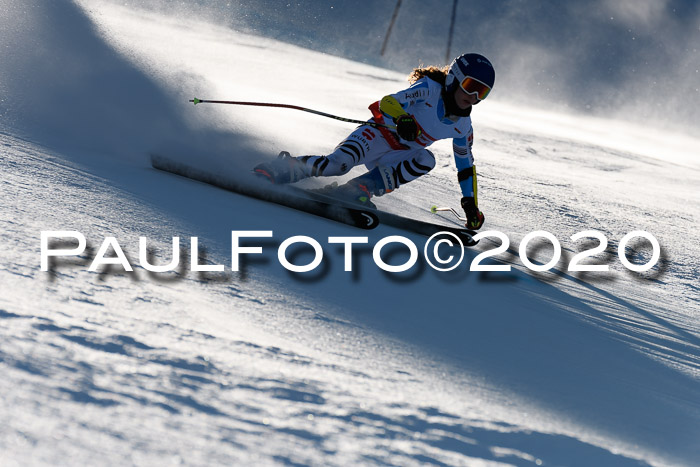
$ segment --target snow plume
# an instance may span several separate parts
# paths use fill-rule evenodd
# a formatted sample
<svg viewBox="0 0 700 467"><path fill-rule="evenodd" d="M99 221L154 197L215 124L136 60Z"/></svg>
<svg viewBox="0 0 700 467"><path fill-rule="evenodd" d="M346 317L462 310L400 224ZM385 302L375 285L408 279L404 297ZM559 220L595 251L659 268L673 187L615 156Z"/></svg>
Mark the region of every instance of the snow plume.
<svg viewBox="0 0 700 467"><path fill-rule="evenodd" d="M659 26L659 23L664 21L664 15L670 4L669 0L600 0L600 7L626 23L631 27L652 27Z"/></svg>
<svg viewBox="0 0 700 467"><path fill-rule="evenodd" d="M495 5L490 0L477 0L458 3L456 24L450 57L469 51L484 53L493 61L497 71L496 86L492 98L550 110L554 107L601 116L613 116L643 122L653 114L656 126L675 127L696 135L699 130L691 123L700 120L700 57L697 49L700 13L697 2L679 0L643 1L587 0L576 2L558 2L506 0ZM388 66L405 74L419 64L444 64L452 3L439 0L405 0L402 4L385 55L379 56L395 2L364 2L360 8L353 2L300 1L280 4L272 0L189 2L181 6L160 0L138 0L129 4L193 18L214 18L218 24L374 65Z"/></svg>
<svg viewBox="0 0 700 467"><path fill-rule="evenodd" d="M194 122L188 120L182 107L187 104L152 79L144 69L121 54L105 42L82 8L68 0L43 1L31 0L22 2L4 1L0 10L0 41L3 45L3 64L0 68L0 88L3 97L0 101L0 114L5 125L29 140L86 155L97 153L142 159L145 154L166 146L183 148L197 142L195 135L208 140L210 147L247 144L245 139L231 134L191 132Z"/></svg>
<svg viewBox="0 0 700 467"><path fill-rule="evenodd" d="M680 127L683 131L697 135L697 126L691 123L700 120L700 93L698 89L700 57L695 46L700 38L700 31L697 26L700 12L694 2L671 1L663 2L623 2L603 0L564 3L507 1L496 9L486 2L461 3L458 12L458 24L466 25L455 34L456 53L464 49L482 50L493 59L497 72L497 83L492 97L540 108L545 106L602 116L614 116L621 119L646 122L653 118L655 127Z"/></svg>

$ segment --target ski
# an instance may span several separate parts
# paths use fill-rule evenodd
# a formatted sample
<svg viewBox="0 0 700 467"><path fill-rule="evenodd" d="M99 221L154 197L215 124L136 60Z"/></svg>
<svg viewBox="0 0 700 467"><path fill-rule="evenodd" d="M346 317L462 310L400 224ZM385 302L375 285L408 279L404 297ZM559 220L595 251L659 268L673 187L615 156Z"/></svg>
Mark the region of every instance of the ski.
<svg viewBox="0 0 700 467"><path fill-rule="evenodd" d="M392 226L397 228L429 237L439 232L448 232L457 236L465 247L472 247L479 242L474 240L473 236L477 233L469 229L443 225L409 218L395 214L378 210L375 213L382 224Z"/></svg>
<svg viewBox="0 0 700 467"><path fill-rule="evenodd" d="M375 214L381 224L401 229L410 232L429 237L439 232L448 232L457 236L465 247L470 247L474 246L479 242L472 239L476 232L470 229L451 226L419 220L372 208L363 208L366 210ZM338 204L343 206L350 207L354 206L352 203L337 199L331 196L301 189L293 187L289 187L297 191L303 195L309 196L315 200Z"/></svg>
<svg viewBox="0 0 700 467"><path fill-rule="evenodd" d="M151 164L153 168L224 189L242 195L277 204L362 229L370 230L382 224L426 236L430 236L439 232L449 232L457 236L466 248L478 244L473 239L474 231L468 229L427 222L371 208L364 208L333 197L294 187L269 185L264 187L211 173L161 155L151 154Z"/></svg>
<svg viewBox="0 0 700 467"><path fill-rule="evenodd" d="M363 229L374 229L379 223L378 217L372 210L340 204L331 199L325 200L300 195L284 187L279 187L272 185L262 187L253 183L249 183L225 177L196 168L161 155L151 154L151 164L153 168L211 185L231 192L280 205Z"/></svg>

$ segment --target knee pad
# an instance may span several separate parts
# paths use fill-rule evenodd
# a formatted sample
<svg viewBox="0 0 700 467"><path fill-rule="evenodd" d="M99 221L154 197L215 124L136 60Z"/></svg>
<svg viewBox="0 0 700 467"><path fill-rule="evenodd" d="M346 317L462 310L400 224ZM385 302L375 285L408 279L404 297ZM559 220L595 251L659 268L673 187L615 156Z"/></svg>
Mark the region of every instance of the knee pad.
<svg viewBox="0 0 700 467"><path fill-rule="evenodd" d="M422 150L414 156L403 161L397 164L394 169L397 182L397 186L407 183L416 179L421 176L426 174L434 168L436 164L435 156L429 150Z"/></svg>
<svg viewBox="0 0 700 467"><path fill-rule="evenodd" d="M430 150L424 149L415 156L412 161L416 168L424 171L423 175L433 169L436 165L436 160L434 155Z"/></svg>

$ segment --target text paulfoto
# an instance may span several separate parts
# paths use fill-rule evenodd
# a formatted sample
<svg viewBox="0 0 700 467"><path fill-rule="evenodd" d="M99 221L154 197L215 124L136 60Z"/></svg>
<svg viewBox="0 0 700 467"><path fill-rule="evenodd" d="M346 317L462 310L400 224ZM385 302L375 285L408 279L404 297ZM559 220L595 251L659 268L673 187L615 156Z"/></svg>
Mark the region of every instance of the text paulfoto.
<svg viewBox="0 0 700 467"><path fill-rule="evenodd" d="M419 249L411 239L402 236L394 235L382 238L371 247L373 263L383 271L395 273L407 271L416 265L420 257ZM324 250L320 242L309 236L298 235L284 239L277 248L277 257L280 265L290 272L302 273L312 271L319 267L324 259ZM557 265L561 258L561 244L554 235L545 231L536 231L526 235L519 244L518 253L521 262L527 269L537 272L549 271ZM624 236L617 245L618 257L623 266L634 272L644 272L653 268L660 259L660 245L654 236L644 231L635 231ZM460 266L464 259L464 246L457 235L450 232L438 232L426 240L422 251L425 262L436 271L450 271ZM41 271L49 271L49 258L85 256L87 248L87 238L79 231L41 231ZM591 230L572 235L571 240L575 242L585 239L596 241L598 245L577 254L569 261L566 270L571 271L609 271L609 265L582 263L586 259L607 253L608 239L600 232ZM499 264L481 264L485 258L496 258L509 251L510 241L506 235L497 231L484 231L473 236L475 242L485 238L500 239L500 245L482 251L472 259L469 267L469 271L511 271L511 265L503 262ZM90 262L89 271L98 271L101 267L113 265L121 266L127 273L134 270L116 237L106 237ZM274 235L272 230L256 231L231 231L231 271L239 272L242 255L263 254L263 246L241 246L241 239L271 239ZM139 237L139 265L149 272L162 273L180 269L180 237L172 237L171 261L167 264L155 265L149 259L148 238ZM370 244L368 237L358 236L331 237L325 239L328 245L342 245L345 272L352 272L354 246ZM626 246L635 238L642 238L652 246L651 258L644 264L635 264L629 261L626 255ZM200 264L199 245L198 237L190 237L189 269L194 272L222 272L226 267L221 264ZM528 256L528 245L537 238L538 243L551 243L552 255L546 264L535 264ZM295 264L289 259L288 250L299 245L313 248L313 259L306 264ZM401 264L388 264L382 257L382 251L390 245L408 250L408 258ZM73 245L77 240L77 246L69 248L62 247L68 241ZM60 240L63 245L56 245L55 240Z"/></svg>

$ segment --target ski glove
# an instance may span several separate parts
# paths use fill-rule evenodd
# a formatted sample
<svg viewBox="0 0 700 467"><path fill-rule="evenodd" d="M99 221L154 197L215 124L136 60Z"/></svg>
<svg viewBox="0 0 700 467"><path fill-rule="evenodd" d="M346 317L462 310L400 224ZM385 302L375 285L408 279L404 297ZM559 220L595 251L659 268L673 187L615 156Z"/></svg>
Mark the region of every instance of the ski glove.
<svg viewBox="0 0 700 467"><path fill-rule="evenodd" d="M420 135L420 131L414 117L408 114L404 114L399 116L395 119L396 127L396 131L399 136L403 139L407 141L413 141Z"/></svg>
<svg viewBox="0 0 700 467"><path fill-rule="evenodd" d="M485 218L484 214L479 210L476 204L474 197L463 197L461 200L461 205L465 213L467 221L465 224L466 227L470 229L477 230L481 228L484 222Z"/></svg>

